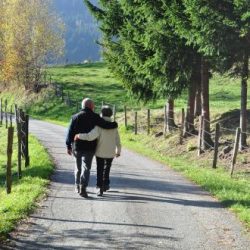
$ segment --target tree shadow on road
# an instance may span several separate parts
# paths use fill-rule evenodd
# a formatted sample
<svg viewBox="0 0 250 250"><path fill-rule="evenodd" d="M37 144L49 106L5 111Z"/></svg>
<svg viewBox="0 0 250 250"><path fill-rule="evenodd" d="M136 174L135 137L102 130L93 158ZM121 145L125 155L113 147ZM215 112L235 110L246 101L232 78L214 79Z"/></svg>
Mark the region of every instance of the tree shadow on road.
<svg viewBox="0 0 250 250"><path fill-rule="evenodd" d="M187 206L201 207L222 208L223 204L215 200L211 200L208 193L203 190L198 186L191 183L185 182L184 184L176 183L172 181L164 180L149 179L145 178L144 174L141 175L137 172L134 177L132 174L121 176L119 171L119 174L113 173L113 176L111 178L111 184L113 192L104 193L104 195L100 200L93 194L94 201L120 202L125 202L148 203L156 202L176 204ZM55 183L72 184L72 193L74 182L73 171L59 169L56 174L57 175L52 176L52 181ZM91 174L90 188L94 189L95 185L95 173L93 170ZM173 197L173 193L179 194L183 194L192 195L185 198L177 198ZM80 197L75 198L74 197L53 197L56 198L75 199L79 199ZM115 190L118 193L114 193ZM197 194L197 198L195 197Z"/></svg>
<svg viewBox="0 0 250 250"><path fill-rule="evenodd" d="M24 249L28 250L41 249L58 249L66 250L79 248L80 249L144 249L146 245L148 249L176 249L172 246L182 239L171 235L172 228L140 224L120 223L97 221L90 221L72 220L52 218L38 217L37 216L33 218L40 224L35 223L35 227L31 227L28 229L22 229L18 231L18 234L10 238L11 246L10 244L2 249ZM63 221L64 225L60 232L56 226L55 228L55 232L51 226L51 223L61 223ZM41 220L49 222L46 226L41 226ZM75 228L74 223L76 223L77 229L71 229ZM95 227L101 227L101 229L93 228ZM147 231L145 233L145 227Z"/></svg>
<svg viewBox="0 0 250 250"><path fill-rule="evenodd" d="M119 195L113 195L112 192L109 192L104 195L100 201L103 200L110 202L126 202L147 203L154 203L156 202L174 204L188 206L200 207L217 208L221 208L223 207L221 203L219 202L214 201L198 200L194 200L182 199L165 196L148 195L144 193L143 194L127 192L121 192L123 191L119 192Z"/></svg>

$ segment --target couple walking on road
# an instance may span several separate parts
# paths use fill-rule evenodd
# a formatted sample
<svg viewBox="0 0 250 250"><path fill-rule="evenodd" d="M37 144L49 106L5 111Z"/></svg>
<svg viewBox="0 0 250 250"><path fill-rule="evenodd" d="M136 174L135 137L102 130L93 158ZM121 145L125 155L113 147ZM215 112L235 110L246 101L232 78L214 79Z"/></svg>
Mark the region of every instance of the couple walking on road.
<svg viewBox="0 0 250 250"><path fill-rule="evenodd" d="M117 123L111 121L112 113L112 109L108 106L103 106L101 112L101 116L100 116L94 112L94 102L88 98L82 100L82 110L78 113L72 116L66 139L67 153L74 156L75 160L75 189L83 198L88 198L87 188L90 176L90 171L94 155L96 156L97 170L96 186L97 188L97 196L102 196L104 191L107 191L110 187L110 181L109 176L112 163L114 157L119 157L121 150L120 138L119 136Z"/></svg>

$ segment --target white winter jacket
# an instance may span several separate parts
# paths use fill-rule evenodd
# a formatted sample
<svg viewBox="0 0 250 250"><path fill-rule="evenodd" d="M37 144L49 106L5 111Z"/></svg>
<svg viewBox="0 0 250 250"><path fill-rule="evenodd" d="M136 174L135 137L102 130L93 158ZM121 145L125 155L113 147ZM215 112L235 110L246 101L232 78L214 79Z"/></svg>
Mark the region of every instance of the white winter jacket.
<svg viewBox="0 0 250 250"><path fill-rule="evenodd" d="M119 133L117 128L113 129L104 129L97 126L96 126L88 133L80 133L79 135L79 139L84 140L91 141L97 139L98 141L96 150L95 154L97 157L104 158L114 158L116 154L120 154L121 152L121 146ZM111 117L102 117L107 121L111 121Z"/></svg>

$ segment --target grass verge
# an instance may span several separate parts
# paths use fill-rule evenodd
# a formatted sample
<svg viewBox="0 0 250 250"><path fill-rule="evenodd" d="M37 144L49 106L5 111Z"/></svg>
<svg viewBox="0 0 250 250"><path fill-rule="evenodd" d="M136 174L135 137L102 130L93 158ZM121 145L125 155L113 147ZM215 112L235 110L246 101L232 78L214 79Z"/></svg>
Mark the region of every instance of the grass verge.
<svg viewBox="0 0 250 250"><path fill-rule="evenodd" d="M164 155L158 152L151 147L150 143L143 143L144 139L144 135L135 135L131 132L127 131L124 127L120 129L122 144L126 147L132 150L150 158L161 162L182 173L182 174L208 191L220 200L224 206L228 208L235 213L238 217L246 226L247 230L250 230L250 184L248 179L232 179L227 171L223 168L212 169L211 167L202 167L198 165L196 160L191 160L184 156L173 157Z"/></svg>
<svg viewBox="0 0 250 250"><path fill-rule="evenodd" d="M53 170L53 166L52 162L44 148L42 146L34 137L30 136L30 166L26 168L23 168L22 179L18 180L16 168L16 152L14 149L13 158L13 169L12 167L13 179L12 190L11 194L6 194L5 182L6 156L2 154L5 148L6 150L6 134L7 130L0 128L1 136L0 149L1 147L0 156L0 240L4 240L8 234L10 232L14 229L18 221L26 217L36 206L36 201L44 195L46 191L46 188L49 182L49 177Z"/></svg>

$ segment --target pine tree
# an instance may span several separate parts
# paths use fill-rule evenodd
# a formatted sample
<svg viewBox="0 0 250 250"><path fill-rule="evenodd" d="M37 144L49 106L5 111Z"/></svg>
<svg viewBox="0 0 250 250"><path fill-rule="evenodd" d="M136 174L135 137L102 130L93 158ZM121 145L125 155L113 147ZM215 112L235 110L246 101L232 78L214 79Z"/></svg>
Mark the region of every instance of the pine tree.
<svg viewBox="0 0 250 250"><path fill-rule="evenodd" d="M209 79L211 75L211 70L219 70L224 73L228 67L225 62L220 61L216 56L205 52L201 48L199 41L203 39L197 30L197 26L202 30L207 28L205 20L203 22L199 22L195 23L196 19L192 19L189 12L195 4L193 3L196 1L180 0L173 0L168 6L167 12L171 21L171 24L175 27L174 32L186 40L188 45L192 46L200 55L200 65L197 69L197 83L199 80L201 84L197 86L197 90L196 103L199 103L200 96L198 94L200 90L201 96L201 100L202 112L201 112L204 117L204 131L203 135L202 133L203 149L210 148L213 144L210 133L210 116L209 93ZM196 10L198 16L200 12L198 7ZM199 109L195 111L199 114ZM206 47L207 50L211 49Z"/></svg>
<svg viewBox="0 0 250 250"><path fill-rule="evenodd" d="M212 63L215 70L222 71L230 70L233 75L239 75L241 78L241 108L240 125L242 132L240 142L241 148L247 146L246 138L247 120L247 83L249 72L250 31L250 0L214 0L210 1L194 0L183 0L185 8L185 12L192 25L192 34L196 34L194 36L186 35L190 42L196 44L203 55L209 58Z"/></svg>
<svg viewBox="0 0 250 250"><path fill-rule="evenodd" d="M104 35L103 42L105 58L109 65L119 78L121 78L127 88L140 99L147 101L148 100L163 97L167 99L174 99L186 88L191 79L192 72L196 61L197 53L190 46L186 46L184 40L175 35L169 22L167 16L164 15L164 4L160 1L135 2L131 1L100 1L101 9L94 6L88 1L85 1L92 12L98 20ZM174 126L172 122L169 127ZM170 122L174 120L169 119Z"/></svg>

